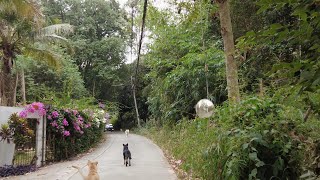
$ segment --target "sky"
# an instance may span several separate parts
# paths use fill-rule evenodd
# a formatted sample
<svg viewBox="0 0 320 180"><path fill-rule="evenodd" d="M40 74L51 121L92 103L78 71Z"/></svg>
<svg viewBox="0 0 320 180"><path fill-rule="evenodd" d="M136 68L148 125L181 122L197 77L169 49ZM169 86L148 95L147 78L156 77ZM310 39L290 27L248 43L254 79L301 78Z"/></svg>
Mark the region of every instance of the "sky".
<svg viewBox="0 0 320 180"><path fill-rule="evenodd" d="M160 9L164 9L169 7L168 3L166 3L166 0L150 0L147 2L152 2L154 6ZM130 48L128 47L126 55L126 59L125 63L128 64L132 63L137 57L137 54L133 54L132 59L131 57ZM148 37L146 36L147 32L145 32L145 35L142 42L142 51L146 50L146 44L150 43L150 41ZM129 1L127 0L116 0L120 5L120 7L124 7L124 5ZM140 33L139 36L140 38Z"/></svg>
<svg viewBox="0 0 320 180"><path fill-rule="evenodd" d="M168 7L168 3L166 3L166 0L150 0L148 1L152 1L155 6L161 9L164 8ZM121 7L123 7L128 0L115 0L118 1Z"/></svg>
<svg viewBox="0 0 320 180"><path fill-rule="evenodd" d="M122 8L124 5L128 0L115 0L118 1L118 2Z"/></svg>

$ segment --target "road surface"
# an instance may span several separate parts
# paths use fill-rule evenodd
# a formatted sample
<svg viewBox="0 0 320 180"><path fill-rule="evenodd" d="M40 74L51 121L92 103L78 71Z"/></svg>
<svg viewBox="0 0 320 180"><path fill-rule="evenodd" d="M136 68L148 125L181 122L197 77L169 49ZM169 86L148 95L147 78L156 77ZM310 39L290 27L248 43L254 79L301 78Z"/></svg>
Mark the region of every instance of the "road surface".
<svg viewBox="0 0 320 180"><path fill-rule="evenodd" d="M160 148L147 138L138 135L130 134L127 138L123 132L108 132L107 137L107 141L101 144L97 149L77 160L73 161L68 161L51 165L46 167L44 167L37 171L26 175L13 177L8 179L25 180L33 180L37 179L52 180L81 180L81 177L77 170L71 167L73 165L80 166L86 175L88 171L88 167L86 164L88 160L98 161L98 171L101 180L107 179L116 180L174 180L178 179L163 154ZM123 144L128 143L132 155L131 166L126 167L123 163L123 156L122 154Z"/></svg>

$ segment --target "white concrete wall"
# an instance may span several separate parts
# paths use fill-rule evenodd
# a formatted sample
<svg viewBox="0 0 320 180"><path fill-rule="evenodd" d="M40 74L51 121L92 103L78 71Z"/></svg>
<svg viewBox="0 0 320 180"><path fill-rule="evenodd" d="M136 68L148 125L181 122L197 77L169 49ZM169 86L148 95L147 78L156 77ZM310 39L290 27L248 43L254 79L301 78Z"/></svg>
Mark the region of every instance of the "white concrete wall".
<svg viewBox="0 0 320 180"><path fill-rule="evenodd" d="M0 127L2 123L3 124L4 124L8 122L9 118L11 115L12 114L16 112L19 113L24 109L20 107L12 107L0 106Z"/></svg>

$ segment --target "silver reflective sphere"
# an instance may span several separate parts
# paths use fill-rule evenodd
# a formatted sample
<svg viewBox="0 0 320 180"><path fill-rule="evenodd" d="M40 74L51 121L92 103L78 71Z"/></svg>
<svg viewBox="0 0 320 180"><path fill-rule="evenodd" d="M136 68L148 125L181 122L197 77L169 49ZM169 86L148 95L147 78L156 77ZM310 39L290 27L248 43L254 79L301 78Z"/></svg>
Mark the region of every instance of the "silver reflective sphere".
<svg viewBox="0 0 320 180"><path fill-rule="evenodd" d="M198 102L195 107L196 113L200 118L205 118L209 117L213 114L214 110L214 105L210 100L206 99L202 99L199 101Z"/></svg>

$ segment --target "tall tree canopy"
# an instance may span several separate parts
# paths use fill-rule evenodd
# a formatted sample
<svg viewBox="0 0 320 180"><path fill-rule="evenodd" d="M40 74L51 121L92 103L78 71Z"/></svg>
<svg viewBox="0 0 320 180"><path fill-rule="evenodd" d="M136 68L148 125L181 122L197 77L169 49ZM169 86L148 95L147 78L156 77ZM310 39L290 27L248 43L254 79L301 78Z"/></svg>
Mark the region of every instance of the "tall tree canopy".
<svg viewBox="0 0 320 180"><path fill-rule="evenodd" d="M56 54L52 50L48 44L54 40L59 41L65 41L65 39L56 35L59 33L64 33L72 31L72 27L66 24L47 27L45 27L45 20L38 2L32 0L28 1L18 0L4 0L0 2L0 24L1 62L1 76L0 101L1 105L14 105L15 89L14 91L15 82L12 76L12 70L16 56L21 54L22 55L34 57L36 59L44 60L54 65L58 65Z"/></svg>
<svg viewBox="0 0 320 180"><path fill-rule="evenodd" d="M119 89L118 85L122 83L120 79L122 66L125 61L125 51L127 43L127 37L126 33L127 27L127 23L124 9L120 9L119 4L113 0L109 1L101 0L84 1L72 0L65 0L61 1L44 1L46 8L47 6L46 12L52 22L67 22L75 27L75 31L69 39L70 39L75 50L73 57L82 75L86 86L91 93L91 95L99 99L116 100Z"/></svg>

